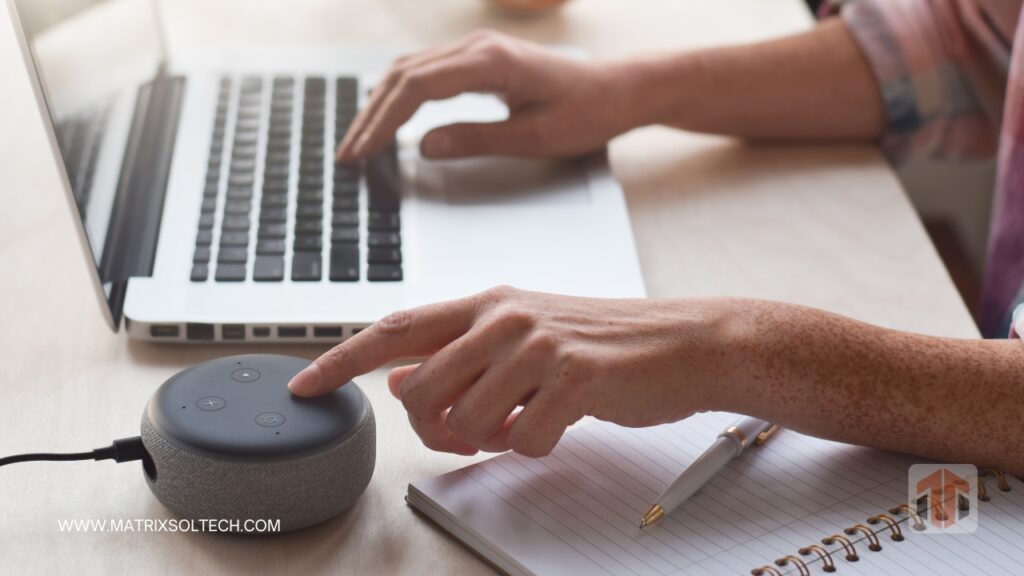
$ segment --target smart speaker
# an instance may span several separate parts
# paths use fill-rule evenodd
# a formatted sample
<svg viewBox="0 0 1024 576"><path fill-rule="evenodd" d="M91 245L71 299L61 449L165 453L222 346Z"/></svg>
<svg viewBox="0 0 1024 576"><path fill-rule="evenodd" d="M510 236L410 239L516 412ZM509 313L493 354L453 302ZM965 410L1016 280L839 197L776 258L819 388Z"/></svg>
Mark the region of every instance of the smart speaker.
<svg viewBox="0 0 1024 576"><path fill-rule="evenodd" d="M363 492L371 478L375 463L375 422L371 405L360 388L351 381L330 394L314 398L298 398L288 391L287 382L311 362L305 359L279 355L239 355L208 361L176 374L160 386L148 403L142 421L142 440L150 457L143 463L148 485L158 500L174 513L188 519L231 520L279 520L282 531L300 529L334 517L349 508Z"/></svg>

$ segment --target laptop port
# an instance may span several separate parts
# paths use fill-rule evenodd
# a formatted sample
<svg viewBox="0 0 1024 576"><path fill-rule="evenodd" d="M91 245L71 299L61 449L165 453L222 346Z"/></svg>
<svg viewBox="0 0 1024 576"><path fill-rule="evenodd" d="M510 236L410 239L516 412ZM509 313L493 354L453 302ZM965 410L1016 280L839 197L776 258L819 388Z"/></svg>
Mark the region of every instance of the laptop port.
<svg viewBox="0 0 1024 576"><path fill-rule="evenodd" d="M269 337L271 332L270 327L253 327L253 337Z"/></svg>
<svg viewBox="0 0 1024 576"><path fill-rule="evenodd" d="M222 338L225 340L245 340L245 325L239 324L227 324L222 326Z"/></svg>
<svg viewBox="0 0 1024 576"><path fill-rule="evenodd" d="M314 336L318 338L340 338L342 335L342 329L339 325L334 327L328 326L319 326L314 328Z"/></svg>
<svg viewBox="0 0 1024 576"><path fill-rule="evenodd" d="M352 334L353 336L361 332L362 330L362 328L356 328L352 330Z"/></svg>
<svg viewBox="0 0 1024 576"><path fill-rule="evenodd" d="M306 327L282 327L284 326L278 328L278 336L282 338L302 338L306 337L307 331Z"/></svg>
<svg viewBox="0 0 1024 576"><path fill-rule="evenodd" d="M186 335L188 340L212 341L214 338L214 325L202 323L188 323L186 326Z"/></svg>
<svg viewBox="0 0 1024 576"><path fill-rule="evenodd" d="M175 338L180 336L180 327L177 325L152 325L150 328L150 336L156 338Z"/></svg>

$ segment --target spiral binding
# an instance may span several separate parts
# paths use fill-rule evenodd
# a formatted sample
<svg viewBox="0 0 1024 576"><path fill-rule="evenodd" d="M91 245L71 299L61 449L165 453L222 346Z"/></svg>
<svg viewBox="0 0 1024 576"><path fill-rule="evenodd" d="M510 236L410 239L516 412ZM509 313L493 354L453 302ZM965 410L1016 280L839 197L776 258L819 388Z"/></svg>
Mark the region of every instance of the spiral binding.
<svg viewBox="0 0 1024 576"><path fill-rule="evenodd" d="M908 504L903 504L891 509L886 513L871 516L863 523L857 523L843 530L843 534L833 534L798 550L798 555L790 554L775 560L774 565L768 564L750 570L751 576L782 576L783 572L779 568L795 567L799 576L811 576L811 567L809 563L820 559L822 571L829 573L837 572L836 558L841 558L848 562L855 562L860 559L851 536L863 535L869 551L876 552L883 550L881 535L888 531L890 541L900 542L906 539L900 526L903 516L911 521L911 528L916 531L924 530L926 526L916 509ZM989 501L991 498L986 487L985 478L994 477L999 491L1008 493L1011 489L1004 473L993 469L983 469L978 474L978 501ZM958 507L962 510L968 510L968 500L960 494L958 498ZM946 519L941 511L936 511L938 520ZM838 548L828 548L839 544ZM840 551L846 554L839 556Z"/></svg>

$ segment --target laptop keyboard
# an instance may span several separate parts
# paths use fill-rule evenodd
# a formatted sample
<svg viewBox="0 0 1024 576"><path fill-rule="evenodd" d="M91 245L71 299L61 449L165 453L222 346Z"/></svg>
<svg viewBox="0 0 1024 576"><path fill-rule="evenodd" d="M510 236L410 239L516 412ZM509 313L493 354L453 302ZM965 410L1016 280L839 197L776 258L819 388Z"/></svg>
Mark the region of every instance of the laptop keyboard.
<svg viewBox="0 0 1024 576"><path fill-rule="evenodd" d="M331 80L319 76L302 78L278 77L268 81L261 77L223 78L220 82L211 148L190 278L194 282L238 282L248 280L263 282L356 282L364 279L373 282L394 282L403 280L400 219L401 181L395 145L360 164L334 164L334 150L347 131L357 112L358 86L356 78L340 77Z"/></svg>

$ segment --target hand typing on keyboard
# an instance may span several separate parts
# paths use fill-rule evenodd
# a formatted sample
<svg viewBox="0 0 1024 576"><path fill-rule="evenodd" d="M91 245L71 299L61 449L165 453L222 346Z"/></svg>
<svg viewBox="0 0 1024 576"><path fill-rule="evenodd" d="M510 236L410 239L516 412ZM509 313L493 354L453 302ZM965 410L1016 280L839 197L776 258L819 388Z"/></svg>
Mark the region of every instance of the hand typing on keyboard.
<svg viewBox="0 0 1024 576"><path fill-rule="evenodd" d="M465 123L438 128L428 133L421 144L424 157L445 158L478 155L505 155L542 157L575 155L599 149L611 138L636 126L640 122L630 116L642 111L625 104L633 90L631 83L623 82L617 66L597 64L561 56L531 44L492 32L482 30L454 44L441 46L399 59L373 92L369 102L356 119L337 151L338 160L348 161L376 153L386 147L400 126L426 101L444 99L468 92L496 93L504 99L511 111L508 120L496 123Z"/></svg>

